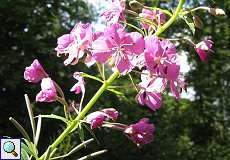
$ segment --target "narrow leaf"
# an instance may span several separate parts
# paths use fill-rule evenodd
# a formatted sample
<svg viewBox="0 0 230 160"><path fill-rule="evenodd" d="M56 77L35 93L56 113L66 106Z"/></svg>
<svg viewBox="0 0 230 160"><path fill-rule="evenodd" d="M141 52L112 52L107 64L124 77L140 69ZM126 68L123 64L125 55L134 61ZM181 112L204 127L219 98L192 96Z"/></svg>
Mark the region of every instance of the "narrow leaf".
<svg viewBox="0 0 230 160"><path fill-rule="evenodd" d="M107 90L114 93L114 94L119 95L123 95L125 94L121 92L114 89L108 88Z"/></svg>
<svg viewBox="0 0 230 160"><path fill-rule="evenodd" d="M79 160L85 160L89 159L93 157L95 157L102 154L106 153L108 150L100 150L102 151L98 151L85 156L78 159Z"/></svg>
<svg viewBox="0 0 230 160"><path fill-rule="evenodd" d="M142 30L134 25L132 25L132 24L121 21L123 23L126 25L127 25L135 29L141 33L143 35L145 35L143 31L144 30Z"/></svg>
<svg viewBox="0 0 230 160"><path fill-rule="evenodd" d="M67 157L81 149L86 146L93 141L94 141L93 137L92 139L90 139L86 141L83 142L75 147L68 153L64 155L52 158L51 159L53 160Z"/></svg>
<svg viewBox="0 0 230 160"><path fill-rule="evenodd" d="M49 146L45 154L44 160L49 160L50 159L51 151L52 153L51 147L52 146Z"/></svg>
<svg viewBox="0 0 230 160"><path fill-rule="evenodd" d="M37 146L40 136L41 127L42 121L42 120L41 116L38 116L37 126L36 131L35 137L34 144Z"/></svg>
<svg viewBox="0 0 230 160"><path fill-rule="evenodd" d="M22 160L29 160L30 157L29 156L27 152L23 149L21 151L21 156Z"/></svg>
<svg viewBox="0 0 230 160"><path fill-rule="evenodd" d="M99 141L94 133L86 124L82 123L83 125L93 137L98 145L99 143L100 145Z"/></svg>
<svg viewBox="0 0 230 160"><path fill-rule="evenodd" d="M188 17L184 16L182 16L182 18L189 27L193 34L195 34L195 26L193 22L193 20Z"/></svg>
<svg viewBox="0 0 230 160"><path fill-rule="evenodd" d="M78 128L78 132L81 142L84 142L84 130L81 125L81 123L79 123Z"/></svg>
<svg viewBox="0 0 230 160"><path fill-rule="evenodd" d="M22 126L22 125L19 124L14 118L10 117L9 119L14 125L21 133L24 137L25 138L30 141L30 138L28 134Z"/></svg>
<svg viewBox="0 0 230 160"><path fill-rule="evenodd" d="M37 150L33 143L29 141L28 140L23 138L24 142L25 142L27 147L28 147L29 152L28 153L33 156L36 157L37 157Z"/></svg>
<svg viewBox="0 0 230 160"><path fill-rule="evenodd" d="M60 120L67 124L68 122L66 119L66 118L53 114L49 115L41 115L34 117L37 118L40 116L42 118L47 118Z"/></svg>
<svg viewBox="0 0 230 160"><path fill-rule="evenodd" d="M34 114L33 113L31 104L29 98L27 94L24 95L25 99L27 108L30 120L30 122L32 130L33 135L33 139L35 142L35 131L36 133L35 128Z"/></svg>
<svg viewBox="0 0 230 160"><path fill-rule="evenodd" d="M32 155L32 154L28 146L22 142L21 145L22 150L24 150L28 155Z"/></svg>

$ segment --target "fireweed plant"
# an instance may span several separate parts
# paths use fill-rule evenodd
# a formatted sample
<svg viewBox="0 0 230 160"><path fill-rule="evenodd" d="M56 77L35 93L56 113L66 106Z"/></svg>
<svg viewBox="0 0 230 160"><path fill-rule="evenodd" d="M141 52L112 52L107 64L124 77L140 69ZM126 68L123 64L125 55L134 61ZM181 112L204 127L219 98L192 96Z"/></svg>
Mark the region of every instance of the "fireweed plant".
<svg viewBox="0 0 230 160"><path fill-rule="evenodd" d="M30 66L25 68L24 77L28 82L41 84L41 89L36 96L36 102L50 102L58 101L63 105L64 111L63 117L55 114L34 116L28 96L25 94L25 98L30 119L33 137L31 138L24 128L14 119L10 117L10 120L24 136L22 146L22 159L51 160L65 158L93 141L93 139L87 140L75 147L65 155L54 156L59 146L67 136L76 132L81 132L82 128L89 125L91 129L95 129L99 127L106 127L117 130L124 134L129 139L139 146L147 144L153 141L155 126L149 122L149 118L143 118L133 124L126 124L115 122L119 116L119 112L113 108L106 108L89 114L90 110L105 91L116 88L111 84L121 76L127 76L131 81L137 91L136 102L143 106L147 107L153 111L160 109L162 102L162 94L168 86L173 96L179 100L181 91L186 89L186 85L180 73L180 65L176 48L171 39L159 36L172 25L179 18L185 21L194 33L195 27L200 27L201 21L194 13L200 10L206 11L213 15L217 16L226 14L222 9L201 6L193 9L183 8L185 0L180 0L175 10L168 10L155 7L146 6L136 1L130 1L129 4L132 10L126 9L126 2L123 0L112 0L110 7L101 14L105 18L107 25L103 32L94 32L91 24L77 23L69 33L63 35L57 39L57 46L55 49L58 56L65 56L64 65L77 65L79 59L83 59L85 64L89 67L96 65L101 76L96 76L81 72L76 72L72 75L76 80L76 84L69 90L77 94L81 94L81 100L78 107L68 103L62 90L59 86L49 75L36 58ZM47 149L43 154L38 152L37 147L41 130L42 118L51 118L63 121L67 126L56 139ZM190 40L183 38L179 38L178 41L182 40L193 46L202 61L207 61L212 49L213 43L211 39L206 39L196 44ZM85 78L89 78L103 83L98 90L84 107L83 103L85 92ZM137 27L125 20L128 13L139 23L140 27ZM131 73L139 73L140 77L140 84L135 84L131 77ZM81 158L81 160L104 153L107 150L101 150ZM107 80L105 74L105 67L110 68L113 72ZM135 31L130 33L126 29L127 26L132 27ZM71 105L72 109L77 114L72 114L69 110ZM193 22L189 21L191 16L193 16ZM142 13L137 13L138 9Z"/></svg>

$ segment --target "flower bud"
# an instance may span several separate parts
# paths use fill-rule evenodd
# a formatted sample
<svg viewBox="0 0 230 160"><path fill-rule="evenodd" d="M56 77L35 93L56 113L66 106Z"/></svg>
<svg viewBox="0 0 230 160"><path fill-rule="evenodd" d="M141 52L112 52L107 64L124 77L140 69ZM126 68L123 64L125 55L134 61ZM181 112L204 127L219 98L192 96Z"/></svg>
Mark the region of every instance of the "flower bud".
<svg viewBox="0 0 230 160"><path fill-rule="evenodd" d="M36 101L39 102L52 102L57 100L57 94L56 89L53 82L51 78L43 78L41 84L41 90L36 96Z"/></svg>
<svg viewBox="0 0 230 160"><path fill-rule="evenodd" d="M86 116L86 122L90 124L92 130L93 129L94 129L102 126L104 122L104 121L108 121L110 120L115 121L117 118L119 113L113 108L107 108L105 109L91 113L90 114Z"/></svg>
<svg viewBox="0 0 230 160"><path fill-rule="evenodd" d="M28 82L37 83L43 79L44 78L48 77L48 75L45 71L42 66L36 58L30 66L25 68L24 75L24 79L28 81Z"/></svg>
<svg viewBox="0 0 230 160"><path fill-rule="evenodd" d="M135 0L133 0L129 2L129 5L132 9L137 10L141 9L145 6L144 5L137 1Z"/></svg>
<svg viewBox="0 0 230 160"><path fill-rule="evenodd" d="M144 118L140 120L140 121L125 128L125 130L123 131L127 137L139 146L140 145L142 145L150 143L153 141L153 135L155 130L155 126L153 124L149 123L149 119L148 118Z"/></svg>
<svg viewBox="0 0 230 160"><path fill-rule="evenodd" d="M215 16L224 16L225 15L225 11L223 9L217 8L209 8L209 13Z"/></svg>
<svg viewBox="0 0 230 160"><path fill-rule="evenodd" d="M202 21L198 16L194 15L193 17L193 21L196 27L200 29L204 28L203 27L203 22Z"/></svg>

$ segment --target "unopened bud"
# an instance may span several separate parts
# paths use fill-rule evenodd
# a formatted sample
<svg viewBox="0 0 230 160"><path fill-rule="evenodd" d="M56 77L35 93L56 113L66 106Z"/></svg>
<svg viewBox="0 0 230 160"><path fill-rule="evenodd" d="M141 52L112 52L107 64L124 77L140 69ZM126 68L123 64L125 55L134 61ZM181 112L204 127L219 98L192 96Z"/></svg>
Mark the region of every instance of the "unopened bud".
<svg viewBox="0 0 230 160"><path fill-rule="evenodd" d="M223 9L217 8L209 8L209 13L215 16L224 16L225 15L225 11Z"/></svg>
<svg viewBox="0 0 230 160"><path fill-rule="evenodd" d="M129 5L132 9L137 10L141 9L145 6L144 5L137 1L135 0L133 0L129 2Z"/></svg>
<svg viewBox="0 0 230 160"><path fill-rule="evenodd" d="M196 27L200 29L204 28L203 27L203 22L202 21L198 16L194 15L193 17L193 21Z"/></svg>

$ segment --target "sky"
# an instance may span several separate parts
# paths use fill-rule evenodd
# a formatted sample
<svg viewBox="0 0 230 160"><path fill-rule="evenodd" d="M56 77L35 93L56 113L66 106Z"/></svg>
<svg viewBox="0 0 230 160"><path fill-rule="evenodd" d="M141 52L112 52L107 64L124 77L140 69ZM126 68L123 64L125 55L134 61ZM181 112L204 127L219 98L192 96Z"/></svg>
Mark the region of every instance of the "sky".
<svg viewBox="0 0 230 160"><path fill-rule="evenodd" d="M94 6L94 7L99 14L105 9L108 8L110 4L109 0L108 1L102 0L83 0L85 1ZM186 74L190 69L192 67L188 64L187 55L189 53L183 52L179 54L179 61L181 65L181 66L180 70L182 74ZM106 27L103 19L101 18L103 17L98 17L96 21L94 23L93 21L93 26L96 31L104 31L102 30ZM195 92L193 88L188 86L187 92L182 91L181 98L185 98L187 99L194 100L194 98Z"/></svg>

